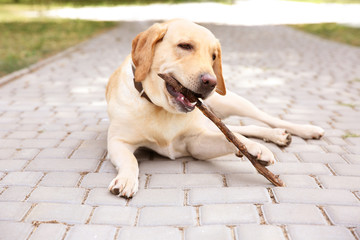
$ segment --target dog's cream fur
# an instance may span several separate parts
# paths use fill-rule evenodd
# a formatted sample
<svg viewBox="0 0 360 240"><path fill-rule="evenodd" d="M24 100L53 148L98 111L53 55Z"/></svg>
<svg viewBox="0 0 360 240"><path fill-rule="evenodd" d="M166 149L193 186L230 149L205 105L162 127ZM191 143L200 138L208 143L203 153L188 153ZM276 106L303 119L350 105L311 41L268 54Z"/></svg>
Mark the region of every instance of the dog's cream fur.
<svg viewBox="0 0 360 240"><path fill-rule="evenodd" d="M184 113L166 88L164 80L158 77L157 73L170 73L185 87L195 92L199 89L199 76L204 73L215 76L217 80L217 85L210 97L206 98L205 102L219 117L224 118L233 115L250 117L264 122L275 129L255 126L231 126L230 128L245 145L251 154L270 164L274 162L274 157L271 151L263 145L248 139L242 135L268 140L282 146L289 144L290 137L289 133L305 138L319 138L324 134L324 130L315 126L294 124L271 116L263 112L245 99L227 90L222 76L221 59L221 48L219 42L210 31L205 28L185 20L174 20L165 23L155 24L147 30L139 34L133 41L131 53L111 77L107 86L106 93L110 123L108 134L108 151L112 162L118 170L118 174L109 185L109 189L112 193L126 197L132 197L138 190L138 163L133 153L140 147L146 147L172 159L184 156L192 156L198 159L205 160L228 154L237 152L235 147L227 141L221 132L214 128L198 109ZM136 82L141 82L144 90L151 102L141 96L134 86L134 77ZM178 44L186 44L192 48L185 49ZM135 68L135 75L132 70L132 63Z"/></svg>

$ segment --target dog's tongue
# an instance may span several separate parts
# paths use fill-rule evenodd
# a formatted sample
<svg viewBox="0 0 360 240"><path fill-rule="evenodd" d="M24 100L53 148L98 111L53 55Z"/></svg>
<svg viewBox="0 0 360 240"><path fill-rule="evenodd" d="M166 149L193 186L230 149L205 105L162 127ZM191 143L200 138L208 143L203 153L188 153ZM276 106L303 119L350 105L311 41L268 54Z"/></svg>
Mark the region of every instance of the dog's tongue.
<svg viewBox="0 0 360 240"><path fill-rule="evenodd" d="M183 94L179 93L178 92L178 97L177 95L176 100L182 103L185 107L192 108L194 107L194 103L192 103L186 98L185 98Z"/></svg>

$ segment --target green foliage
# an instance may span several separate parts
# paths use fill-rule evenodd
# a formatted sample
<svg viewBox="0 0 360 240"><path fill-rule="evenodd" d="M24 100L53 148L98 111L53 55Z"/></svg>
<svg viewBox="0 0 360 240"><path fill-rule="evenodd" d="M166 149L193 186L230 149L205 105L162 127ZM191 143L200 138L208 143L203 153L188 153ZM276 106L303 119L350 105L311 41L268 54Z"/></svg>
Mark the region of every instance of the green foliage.
<svg viewBox="0 0 360 240"><path fill-rule="evenodd" d="M321 24L307 24L293 25L294 28L314 34L327 39L348 44L355 46L360 46L360 28L355 28L342 25L334 23L325 23Z"/></svg>

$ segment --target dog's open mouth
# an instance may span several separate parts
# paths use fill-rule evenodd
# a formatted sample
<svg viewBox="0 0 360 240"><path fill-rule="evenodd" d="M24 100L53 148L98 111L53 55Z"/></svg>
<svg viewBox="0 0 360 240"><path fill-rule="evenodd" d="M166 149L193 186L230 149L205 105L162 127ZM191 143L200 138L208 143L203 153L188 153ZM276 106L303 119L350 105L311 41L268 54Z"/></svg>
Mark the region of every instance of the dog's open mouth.
<svg viewBox="0 0 360 240"><path fill-rule="evenodd" d="M185 96L189 95L186 93L189 93L198 98L200 98L203 96L188 89L183 86L177 81L182 87L182 92L177 92L173 86L172 86L168 83L166 83L166 86L167 90L169 93L173 98L176 104L180 107L183 112L190 112L194 110L196 103L197 102L192 102L188 99Z"/></svg>

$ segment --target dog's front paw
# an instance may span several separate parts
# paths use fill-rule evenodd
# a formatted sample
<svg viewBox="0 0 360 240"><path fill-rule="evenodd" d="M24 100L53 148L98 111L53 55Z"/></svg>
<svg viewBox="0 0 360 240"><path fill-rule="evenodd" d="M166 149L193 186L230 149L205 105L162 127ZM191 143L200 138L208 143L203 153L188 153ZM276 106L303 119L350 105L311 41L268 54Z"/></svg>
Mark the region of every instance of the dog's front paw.
<svg viewBox="0 0 360 240"><path fill-rule="evenodd" d="M271 134L270 139L266 139L264 140L270 141L281 147L285 147L289 145L290 144L292 139L290 134L284 129L278 128L272 129L273 133Z"/></svg>
<svg viewBox="0 0 360 240"><path fill-rule="evenodd" d="M139 182L138 180L138 176L134 175L118 174L111 182L108 188L110 192L121 197L130 198L138 191L138 186Z"/></svg>
<svg viewBox="0 0 360 240"><path fill-rule="evenodd" d="M296 135L305 139L319 139L324 135L325 131L320 127L312 125L300 125L302 126L298 129L298 133Z"/></svg>
<svg viewBox="0 0 360 240"><path fill-rule="evenodd" d="M258 160L262 165L267 166L275 163L275 158L273 154L268 148L261 144L256 142L250 141L246 143L246 147L249 153L253 156L257 157Z"/></svg>

